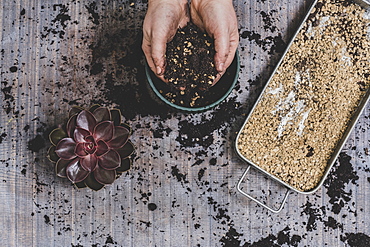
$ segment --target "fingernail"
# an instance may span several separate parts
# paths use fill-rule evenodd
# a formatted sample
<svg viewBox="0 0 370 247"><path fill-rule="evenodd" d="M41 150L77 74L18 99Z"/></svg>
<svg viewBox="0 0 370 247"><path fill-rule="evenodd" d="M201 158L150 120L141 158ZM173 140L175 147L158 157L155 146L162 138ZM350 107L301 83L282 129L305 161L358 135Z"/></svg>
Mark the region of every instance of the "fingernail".
<svg viewBox="0 0 370 247"><path fill-rule="evenodd" d="M162 71L162 70L159 65L158 67L157 65L156 70L157 74L160 75L161 75Z"/></svg>
<svg viewBox="0 0 370 247"><path fill-rule="evenodd" d="M217 70L219 71L217 72L222 72L224 68L224 63L220 63L218 66Z"/></svg>

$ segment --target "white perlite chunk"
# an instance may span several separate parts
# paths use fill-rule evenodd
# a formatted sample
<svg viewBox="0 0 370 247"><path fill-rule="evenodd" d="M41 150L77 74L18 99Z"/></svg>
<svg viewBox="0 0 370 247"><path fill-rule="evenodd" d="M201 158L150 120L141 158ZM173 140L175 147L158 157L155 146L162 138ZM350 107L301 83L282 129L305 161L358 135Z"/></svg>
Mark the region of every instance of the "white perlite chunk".
<svg viewBox="0 0 370 247"><path fill-rule="evenodd" d="M309 191L315 188L320 182L333 152L341 139L353 113L370 84L370 77L369 64L370 58L369 21L369 13L364 13L362 8L347 1L318 1L309 18L303 26L277 70L242 130L237 141L238 149L245 158L300 191Z"/></svg>

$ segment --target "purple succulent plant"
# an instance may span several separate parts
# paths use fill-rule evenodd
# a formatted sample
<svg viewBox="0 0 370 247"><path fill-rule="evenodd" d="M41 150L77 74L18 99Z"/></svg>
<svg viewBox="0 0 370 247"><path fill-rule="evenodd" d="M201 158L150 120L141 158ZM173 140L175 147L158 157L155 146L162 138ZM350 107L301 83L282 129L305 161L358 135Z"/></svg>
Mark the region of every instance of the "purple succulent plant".
<svg viewBox="0 0 370 247"><path fill-rule="evenodd" d="M131 163L130 155L134 152L134 145L128 140L131 132L129 126L121 123L122 119L121 112L117 109L108 110L108 108L95 105L89 109L85 109L78 107L73 107L70 112L69 119L65 128L58 128L53 130L50 134L49 138L52 144L48 152L49 160L56 162L55 169L58 176L67 178L78 187L89 187L95 190L101 189L104 185L113 183L118 176L123 172L129 170Z"/></svg>

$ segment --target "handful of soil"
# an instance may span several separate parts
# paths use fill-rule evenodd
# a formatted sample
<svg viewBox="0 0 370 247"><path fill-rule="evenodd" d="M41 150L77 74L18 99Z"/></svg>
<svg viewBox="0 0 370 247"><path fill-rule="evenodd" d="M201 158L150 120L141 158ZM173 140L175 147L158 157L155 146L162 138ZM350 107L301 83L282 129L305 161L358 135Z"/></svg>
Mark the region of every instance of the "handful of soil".
<svg viewBox="0 0 370 247"><path fill-rule="evenodd" d="M215 51L213 39L203 32L196 26L190 22L188 25L178 30L172 41L167 44L166 57L167 68L163 77L168 80L171 90L164 95L167 99L176 104L191 107L197 106L196 101L203 97L204 93L212 86L218 72L215 67L214 60ZM184 88L184 90L180 90L180 88Z"/></svg>

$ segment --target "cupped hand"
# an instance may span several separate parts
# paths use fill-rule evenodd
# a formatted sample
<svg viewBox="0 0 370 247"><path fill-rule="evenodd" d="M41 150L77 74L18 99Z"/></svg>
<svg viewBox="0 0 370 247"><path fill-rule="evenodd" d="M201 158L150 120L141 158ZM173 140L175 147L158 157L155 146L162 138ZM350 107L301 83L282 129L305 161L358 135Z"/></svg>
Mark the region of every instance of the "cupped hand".
<svg viewBox="0 0 370 247"><path fill-rule="evenodd" d="M235 11L231 0L192 0L190 8L191 21L200 28L206 31L214 40L216 53L214 58L215 64L218 74L214 80L213 85L220 79L232 62L239 42L239 38L238 25Z"/></svg>
<svg viewBox="0 0 370 247"><path fill-rule="evenodd" d="M149 0L148 7L143 26L143 37L142 48L149 66L154 73L165 82L164 75L166 63L165 60L166 46L167 42L171 41L179 27L184 27L190 20L187 0Z"/></svg>

